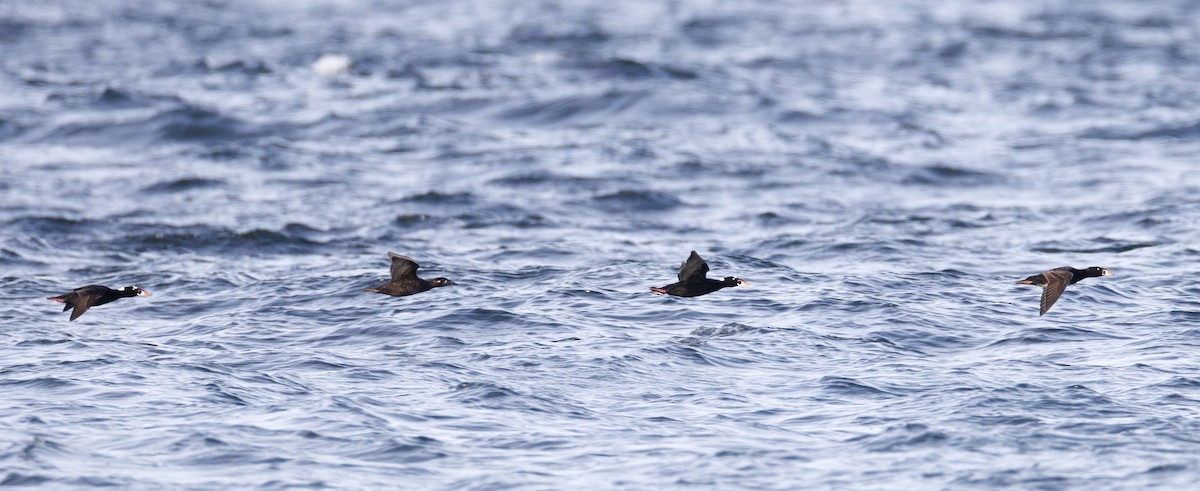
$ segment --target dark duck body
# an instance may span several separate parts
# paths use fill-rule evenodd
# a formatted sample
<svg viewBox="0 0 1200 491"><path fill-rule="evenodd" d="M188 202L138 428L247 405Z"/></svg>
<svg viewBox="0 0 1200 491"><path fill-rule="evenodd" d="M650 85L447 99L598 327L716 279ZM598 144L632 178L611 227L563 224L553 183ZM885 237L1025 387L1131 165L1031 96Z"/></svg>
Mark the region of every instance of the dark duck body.
<svg viewBox="0 0 1200 491"><path fill-rule="evenodd" d="M694 297L711 293L723 288L750 284L745 281L735 277L726 277L719 280L707 278L709 268L707 263L693 250L688 259L681 265L678 275L679 282L657 288L649 288L653 292L670 295L685 297Z"/></svg>
<svg viewBox="0 0 1200 491"><path fill-rule="evenodd" d="M416 272L420 265L409 257L389 252L388 255L391 259L391 281L376 287L365 289L365 291L385 294L393 296L405 296L426 291L436 287L455 285L451 280L442 277L426 280L418 277Z"/></svg>
<svg viewBox="0 0 1200 491"><path fill-rule="evenodd" d="M149 296L149 292L133 286L124 287L118 290L99 285L90 285L72 290L72 292L53 297L47 299L65 304L63 310L65 311L73 309L69 320L74 321L91 307L106 304L122 298L138 296Z"/></svg>
<svg viewBox="0 0 1200 491"><path fill-rule="evenodd" d="M1087 278L1112 275L1112 271L1099 267L1091 267L1084 269L1080 269L1064 266L1047 271L1043 273L1031 276L1016 282L1018 284L1031 284L1043 288L1043 292L1041 297L1039 315L1044 315L1060 297L1065 290L1067 286Z"/></svg>

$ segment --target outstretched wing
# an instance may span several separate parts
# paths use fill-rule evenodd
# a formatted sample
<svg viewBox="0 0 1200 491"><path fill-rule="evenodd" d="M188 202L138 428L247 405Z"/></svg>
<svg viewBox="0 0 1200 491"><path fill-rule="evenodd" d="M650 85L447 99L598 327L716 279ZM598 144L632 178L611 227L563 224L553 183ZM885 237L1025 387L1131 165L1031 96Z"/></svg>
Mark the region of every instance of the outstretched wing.
<svg viewBox="0 0 1200 491"><path fill-rule="evenodd" d="M409 257L389 252L388 255L392 260L391 267L391 281L397 281L416 278L416 272L419 267L418 263Z"/></svg>
<svg viewBox="0 0 1200 491"><path fill-rule="evenodd" d="M704 279L709 270L707 263L693 250L688 259L682 264L678 274L678 278L680 282L694 281Z"/></svg>
<svg viewBox="0 0 1200 491"><path fill-rule="evenodd" d="M69 320L74 321L92 306L94 301L99 297L95 295L91 295L83 294L82 295L78 295L73 304L73 309Z"/></svg>
<svg viewBox="0 0 1200 491"><path fill-rule="evenodd" d="M1039 315L1044 315L1054 304L1060 297L1070 283L1073 275L1069 270L1059 268L1048 271L1042 274L1046 279L1046 281L1041 298Z"/></svg>

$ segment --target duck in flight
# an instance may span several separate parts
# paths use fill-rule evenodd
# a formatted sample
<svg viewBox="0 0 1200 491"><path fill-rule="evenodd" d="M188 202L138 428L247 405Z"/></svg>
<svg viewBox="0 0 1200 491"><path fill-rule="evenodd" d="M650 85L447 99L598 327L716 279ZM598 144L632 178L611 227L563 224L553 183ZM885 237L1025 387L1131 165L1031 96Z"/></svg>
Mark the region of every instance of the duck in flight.
<svg viewBox="0 0 1200 491"><path fill-rule="evenodd" d="M707 263L693 250L688 259L681 265L678 275L679 282L657 288L650 288L650 290L657 293L685 297L693 297L711 293L723 288L750 284L746 281L732 276L718 280L705 277L709 270Z"/></svg>
<svg viewBox="0 0 1200 491"><path fill-rule="evenodd" d="M74 321L91 307L106 304L122 298L138 296L150 296L149 292L133 286L127 286L118 290L99 285L89 285L72 290L72 292L53 297L47 299L65 304L63 310L64 311L73 309L69 320Z"/></svg>
<svg viewBox="0 0 1200 491"><path fill-rule="evenodd" d="M391 258L391 281L376 287L364 290L368 292L380 293L395 296L405 296L430 290L431 288L455 285L451 280L441 277L426 280L418 277L416 273L419 265L416 261L409 257L390 252L387 255Z"/></svg>
<svg viewBox="0 0 1200 491"><path fill-rule="evenodd" d="M1105 276L1113 276L1112 272L1104 268L1098 267L1091 267L1084 269L1077 269L1068 266L1064 266L1047 271L1043 273L1031 276L1016 282L1018 284L1031 284L1043 288L1040 304L1039 316L1044 315L1056 302L1068 286L1086 278Z"/></svg>

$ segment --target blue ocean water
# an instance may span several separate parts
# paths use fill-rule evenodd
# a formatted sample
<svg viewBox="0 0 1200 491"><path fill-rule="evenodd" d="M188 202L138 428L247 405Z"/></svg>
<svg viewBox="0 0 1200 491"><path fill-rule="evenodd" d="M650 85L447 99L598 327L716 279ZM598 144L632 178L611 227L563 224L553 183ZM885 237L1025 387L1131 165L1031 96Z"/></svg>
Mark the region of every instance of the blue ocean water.
<svg viewBox="0 0 1200 491"><path fill-rule="evenodd" d="M1186 1L749 1L222 1L182 2L57 0L0 3L0 284L0 485L124 489L1188 489L1200 485L1200 286L1195 273L1200 181L1200 5ZM752 284L690 299L655 296L647 288L670 283L691 249L706 257L714 276L740 276ZM387 279L389 250L417 258L426 277L445 276L459 284L400 299L361 291ZM1107 267L1116 275L1074 284L1046 317L1037 316L1039 290L1013 281L1061 265ZM96 307L74 323L46 298L91 283L140 286L153 294Z"/></svg>

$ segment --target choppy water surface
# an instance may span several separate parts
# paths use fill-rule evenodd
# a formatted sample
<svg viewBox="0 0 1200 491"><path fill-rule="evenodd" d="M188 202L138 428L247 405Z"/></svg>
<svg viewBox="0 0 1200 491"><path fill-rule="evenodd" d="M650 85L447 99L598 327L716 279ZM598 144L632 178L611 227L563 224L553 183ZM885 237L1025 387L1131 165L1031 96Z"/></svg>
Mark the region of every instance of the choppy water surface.
<svg viewBox="0 0 1200 491"><path fill-rule="evenodd" d="M1200 8L1193 2L888 1L722 2L561 1L165 2L104 0L0 3L0 285L7 299L0 304L0 484L158 489L311 488L554 489L604 488L913 489L917 488L1182 489L1200 484L1200 290L1196 228L1200 202ZM753 284L690 300L652 296L693 248L708 259L715 276L738 275ZM386 279L388 250L415 256L426 276L447 276L460 284L401 299L361 292ZM1108 267L1117 275L1075 284L1045 317L1037 317L1038 290L1013 281L1059 265ZM154 295L96 307L74 323L45 297L90 283L142 286Z"/></svg>

